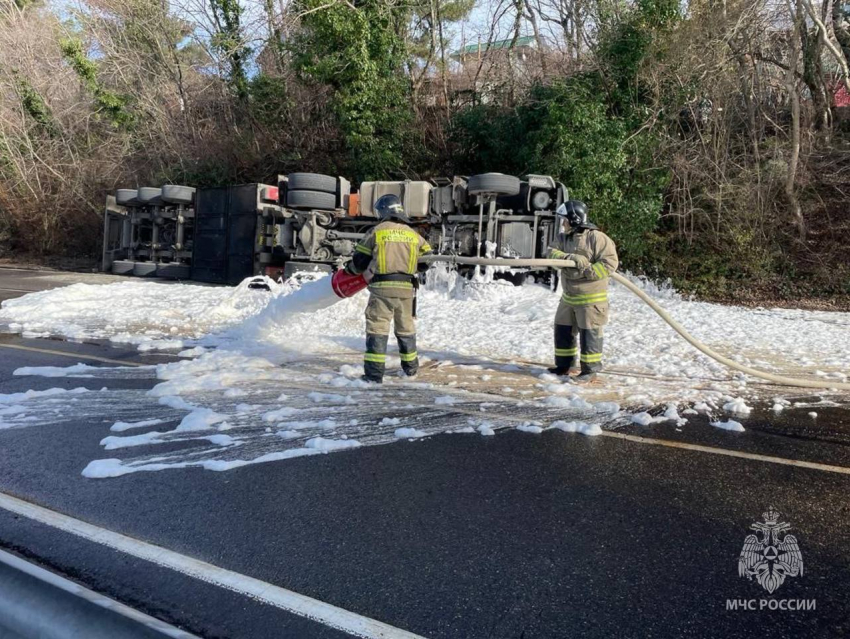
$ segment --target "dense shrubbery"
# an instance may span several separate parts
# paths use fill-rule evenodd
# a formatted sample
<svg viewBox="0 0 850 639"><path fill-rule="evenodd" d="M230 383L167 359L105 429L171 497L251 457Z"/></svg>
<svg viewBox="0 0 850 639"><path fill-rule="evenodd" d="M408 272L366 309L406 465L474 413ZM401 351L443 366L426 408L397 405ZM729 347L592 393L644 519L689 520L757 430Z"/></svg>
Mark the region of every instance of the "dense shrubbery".
<svg viewBox="0 0 850 639"><path fill-rule="evenodd" d="M758 0L719 5L683 5L674 0L594 3L577 23L565 22L559 48L537 48L520 64L509 48L494 59L476 57L461 67L452 59L453 42L445 29L469 17L475 0L359 0L355 3L297 0L283 5L259 0L253 12L233 0L210 0L206 15L177 10L156 0L101 0L81 3L68 21L65 5L18 2L0 11L0 251L96 256L103 195L114 188L174 182L200 186L266 180L295 169L345 175L354 180L497 172L553 174L590 205L595 219L618 241L627 268L673 278L681 287L714 297L760 291L761 295L850 294L846 254L850 240L843 175L850 169L849 129L830 105L842 65L800 7L780 7ZM534 31L560 14L544 15L544 4L497 1L512 44L531 15ZM850 25L839 8L824 20L839 42L850 42ZM550 5L572 15L573 0L558 0ZM248 38L247 15L258 21Z"/></svg>
<svg viewBox="0 0 850 639"><path fill-rule="evenodd" d="M571 196L589 203L594 218L617 242L625 260L635 266L646 261L662 208L664 191L669 181L669 170L655 163L661 140L655 130L640 131L653 102L648 90L639 80L639 69L659 55L652 45L656 33L665 30L678 16L676 5L666 0L642 0L627 18L602 36L599 43L599 68L534 86L522 102L508 110L484 106L474 107L459 113L454 122L460 165L464 172L496 170L519 174L538 173L556 175L570 188Z"/></svg>
<svg viewBox="0 0 850 639"><path fill-rule="evenodd" d="M618 243L625 258L633 263L646 257L651 234L655 230L661 210L667 172L652 165L652 153L656 140L648 136L629 139L635 132L625 119L611 112L594 77L582 76L533 89L524 103L506 113L487 107L476 107L460 112L454 123L459 148L464 150L458 155L459 171L465 173L493 170L517 174L534 173L556 175L567 185L572 197L586 201L592 209L593 217Z"/></svg>

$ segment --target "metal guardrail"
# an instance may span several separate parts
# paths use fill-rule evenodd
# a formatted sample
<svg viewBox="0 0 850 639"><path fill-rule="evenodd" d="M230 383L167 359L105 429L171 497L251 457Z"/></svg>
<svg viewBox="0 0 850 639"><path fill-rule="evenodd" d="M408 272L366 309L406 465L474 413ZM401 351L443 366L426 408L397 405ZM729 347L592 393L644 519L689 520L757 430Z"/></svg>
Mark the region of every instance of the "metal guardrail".
<svg viewBox="0 0 850 639"><path fill-rule="evenodd" d="M110 639L198 639L194 636L48 571L0 549L0 637L19 639Z"/></svg>

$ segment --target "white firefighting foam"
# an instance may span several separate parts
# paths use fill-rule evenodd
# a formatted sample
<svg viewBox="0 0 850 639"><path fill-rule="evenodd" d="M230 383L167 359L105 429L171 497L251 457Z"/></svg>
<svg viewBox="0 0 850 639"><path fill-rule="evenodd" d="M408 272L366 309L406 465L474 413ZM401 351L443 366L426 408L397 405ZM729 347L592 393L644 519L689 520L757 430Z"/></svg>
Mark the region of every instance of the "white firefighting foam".
<svg viewBox="0 0 850 639"><path fill-rule="evenodd" d="M671 422L680 428L694 412L711 414L717 428L741 430L729 417L746 415L758 387L695 351L639 300L614 284L611 290L611 324L606 328L605 363L610 373L601 388L579 388L545 373L541 368L552 360L552 322L559 296L546 286L532 283L519 287L492 278L492 272L471 283L442 267L433 267L419 298L418 349L424 361L456 362L452 376L475 375L496 399L490 402L452 388L458 383L447 375L439 383L419 384L392 380L378 392L358 380L367 292L329 305L326 282L279 284L266 278L267 291L243 285L231 288L135 281L101 285L79 284L6 301L0 309L0 327L27 335L56 335L76 339L105 339L138 345L141 350L171 348L187 359L155 368L159 383L151 390L85 394L88 412L107 407L116 424L104 427L103 446L110 450L145 450L136 456L96 460L83 471L89 477L115 476L137 471L196 466L215 470L449 432L476 432L486 436L507 426L537 433L545 427L592 435L612 420L629 420L618 411L669 404L658 416L639 412L632 421L637 425ZM737 361L769 371L844 381L850 364L849 318L848 314L731 307L685 300L670 288L634 280L700 340ZM0 429L56 422L55 403L41 411L37 394L0 397ZM191 449L156 454L158 443L193 441ZM499 376L507 372L531 380L526 389L517 391ZM96 368L70 367L68 376L100 376ZM313 371L281 368L279 364L316 361ZM62 376L61 369L29 369L20 374ZM517 421L510 413L539 412L539 420ZM399 366L391 351L390 372ZM378 398L381 394L380 411L369 406ZM133 434L115 435L130 427Z"/></svg>

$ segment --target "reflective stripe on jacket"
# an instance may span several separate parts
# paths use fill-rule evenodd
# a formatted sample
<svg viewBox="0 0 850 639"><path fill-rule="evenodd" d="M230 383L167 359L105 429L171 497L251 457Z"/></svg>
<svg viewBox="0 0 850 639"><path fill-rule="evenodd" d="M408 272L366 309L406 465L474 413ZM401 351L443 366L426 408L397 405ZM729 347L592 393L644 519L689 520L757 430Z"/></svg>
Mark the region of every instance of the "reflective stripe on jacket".
<svg viewBox="0 0 850 639"><path fill-rule="evenodd" d="M586 257L590 263L585 269L562 269L560 274L563 294L562 301L572 306L581 306L606 303L609 275L617 270L619 262L615 243L602 231L595 229L584 229L568 234L559 234L554 245L549 248L548 257L552 259L564 259L573 254Z"/></svg>
<svg viewBox="0 0 850 639"><path fill-rule="evenodd" d="M371 256L370 268L375 275L406 275L415 276L417 271L418 258L425 253L430 252L431 248L421 235L407 225L391 221L386 221L379 224L355 246L355 252ZM391 296L406 297L414 294L412 281L377 281L370 284L370 290Z"/></svg>

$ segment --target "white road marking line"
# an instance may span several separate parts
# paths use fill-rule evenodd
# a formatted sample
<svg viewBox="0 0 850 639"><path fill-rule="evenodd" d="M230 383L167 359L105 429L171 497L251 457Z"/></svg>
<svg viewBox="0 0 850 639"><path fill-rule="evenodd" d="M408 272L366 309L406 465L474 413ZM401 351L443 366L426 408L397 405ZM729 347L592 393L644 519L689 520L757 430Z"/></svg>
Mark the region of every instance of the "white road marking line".
<svg viewBox="0 0 850 639"><path fill-rule="evenodd" d="M601 436L620 439L643 444L656 445L695 451L712 454L746 459L789 466L793 466L836 473L850 475L850 468L814 462L803 461L732 450L687 443L681 442L644 437L609 431L603 431Z"/></svg>
<svg viewBox="0 0 850 639"><path fill-rule="evenodd" d="M425 639L420 636L269 583L228 570L82 521L0 492L0 507L8 511L85 539L237 593L363 639Z"/></svg>
<svg viewBox="0 0 850 639"><path fill-rule="evenodd" d="M0 348L7 348L60 356L112 364L123 366L133 366L137 367L148 366L150 365L137 362L117 360L95 356L72 353L56 350L39 348L21 345L5 344L0 344Z"/></svg>
<svg viewBox="0 0 850 639"><path fill-rule="evenodd" d="M188 633L108 597L96 592L7 552L0 550L0 562L18 571L29 575L54 587L77 596L103 608L114 612L155 630L174 639L199 639L194 635Z"/></svg>

